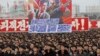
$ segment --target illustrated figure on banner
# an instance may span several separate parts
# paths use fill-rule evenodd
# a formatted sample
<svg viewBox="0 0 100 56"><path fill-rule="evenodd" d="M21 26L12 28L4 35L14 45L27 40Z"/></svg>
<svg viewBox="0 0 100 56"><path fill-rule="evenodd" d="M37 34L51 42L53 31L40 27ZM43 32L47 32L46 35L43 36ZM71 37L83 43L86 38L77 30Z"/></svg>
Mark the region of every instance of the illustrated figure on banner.
<svg viewBox="0 0 100 56"><path fill-rule="evenodd" d="M65 11L67 15L71 13L69 9L69 8L66 7L69 6L69 5L71 1L72 0L65 1L67 0L63 0L66 2L64 2L61 0L60 0L59 5L60 3L59 7L55 8L52 12L51 14L51 18L59 18L63 16L63 13L65 16Z"/></svg>
<svg viewBox="0 0 100 56"><path fill-rule="evenodd" d="M30 23L32 19L36 19L36 14L35 10L38 10L39 8L39 6L35 0L27 0L26 8L28 15L29 21Z"/></svg>
<svg viewBox="0 0 100 56"><path fill-rule="evenodd" d="M41 9L44 11L40 14L40 19L50 19L50 16L48 12L47 11L47 3L44 3Z"/></svg>

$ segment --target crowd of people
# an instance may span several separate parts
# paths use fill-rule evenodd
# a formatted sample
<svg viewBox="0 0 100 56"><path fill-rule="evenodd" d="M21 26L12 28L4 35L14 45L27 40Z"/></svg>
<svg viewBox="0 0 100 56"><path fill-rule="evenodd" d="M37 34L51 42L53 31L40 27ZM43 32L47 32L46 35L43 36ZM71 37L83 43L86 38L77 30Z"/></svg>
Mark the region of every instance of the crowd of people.
<svg viewBox="0 0 100 56"><path fill-rule="evenodd" d="M52 34L48 33L50 34L46 33L39 34L33 33L35 34L31 33L32 34L28 33L0 33L0 56L100 56L100 29L94 29L96 30L92 29L94 30L80 32L64 33L50 33Z"/></svg>

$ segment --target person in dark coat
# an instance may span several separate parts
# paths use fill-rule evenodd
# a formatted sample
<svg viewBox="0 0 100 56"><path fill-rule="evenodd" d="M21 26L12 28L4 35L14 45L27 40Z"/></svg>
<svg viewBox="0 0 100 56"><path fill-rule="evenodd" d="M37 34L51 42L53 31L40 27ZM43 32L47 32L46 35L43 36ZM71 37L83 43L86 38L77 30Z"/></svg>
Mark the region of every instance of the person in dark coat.
<svg viewBox="0 0 100 56"><path fill-rule="evenodd" d="M73 45L72 47L71 45L70 56L76 56L77 54L77 50L75 45Z"/></svg>
<svg viewBox="0 0 100 56"><path fill-rule="evenodd" d="M84 51L83 51L85 56L89 56L89 46L87 45L84 46Z"/></svg>
<svg viewBox="0 0 100 56"><path fill-rule="evenodd" d="M26 46L24 53L25 53L25 56L29 56L29 50Z"/></svg>
<svg viewBox="0 0 100 56"><path fill-rule="evenodd" d="M0 49L0 56L4 56L4 51L3 53L1 47Z"/></svg>
<svg viewBox="0 0 100 56"><path fill-rule="evenodd" d="M4 54L4 56L13 56L15 55L10 52L12 51L6 51ZM0 53L0 55L1 55L1 54Z"/></svg>
<svg viewBox="0 0 100 56"><path fill-rule="evenodd" d="M66 50L65 49L65 48L62 44L61 47L59 48L61 48L58 52L58 56L70 56L69 52Z"/></svg>
<svg viewBox="0 0 100 56"><path fill-rule="evenodd" d="M9 46L4 48L4 52L2 52L3 56L13 56L14 54L12 52L12 48L10 48ZM0 53L0 55L1 55L1 54Z"/></svg>
<svg viewBox="0 0 100 56"><path fill-rule="evenodd" d="M100 56L100 48L98 48L97 51L97 56Z"/></svg>
<svg viewBox="0 0 100 56"><path fill-rule="evenodd" d="M44 51L43 56L56 56L56 52L53 50L52 50L50 45L47 45L43 48L45 48Z"/></svg>
<svg viewBox="0 0 100 56"><path fill-rule="evenodd" d="M31 56L42 56L42 53L39 52L39 48L38 47L34 47L33 50L34 51L30 51L32 52L28 55Z"/></svg>
<svg viewBox="0 0 100 56"><path fill-rule="evenodd" d="M83 49L84 48L80 45L78 46L77 47L77 55L75 56L84 56Z"/></svg>
<svg viewBox="0 0 100 56"><path fill-rule="evenodd" d="M25 54L23 53L18 52L15 56L25 56Z"/></svg>
<svg viewBox="0 0 100 56"><path fill-rule="evenodd" d="M96 56L97 56L97 47L98 46L94 45L92 47L93 50L93 54Z"/></svg>
<svg viewBox="0 0 100 56"><path fill-rule="evenodd" d="M21 47L19 47L17 54L14 56L25 56L24 49Z"/></svg>
<svg viewBox="0 0 100 56"><path fill-rule="evenodd" d="M90 51L89 54L89 56L98 56L92 51Z"/></svg>

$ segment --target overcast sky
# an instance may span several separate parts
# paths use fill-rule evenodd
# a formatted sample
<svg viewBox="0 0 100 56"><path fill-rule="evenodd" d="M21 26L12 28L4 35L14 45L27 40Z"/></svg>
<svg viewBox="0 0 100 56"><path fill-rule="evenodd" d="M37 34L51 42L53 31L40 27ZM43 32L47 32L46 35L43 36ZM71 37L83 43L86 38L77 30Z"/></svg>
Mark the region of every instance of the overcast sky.
<svg viewBox="0 0 100 56"><path fill-rule="evenodd" d="M75 4L80 6L80 11L83 12L85 11L85 6L88 6L86 5L91 6L96 5L100 5L100 0L72 0L72 4ZM8 5L11 6L15 0L0 0L0 4L6 7L7 7L7 2L11 4Z"/></svg>
<svg viewBox="0 0 100 56"><path fill-rule="evenodd" d="M80 12L85 12L85 10L86 8L84 7L89 6L98 6L99 5L100 7L100 0L72 0L72 4L75 5L79 5L80 7Z"/></svg>
<svg viewBox="0 0 100 56"><path fill-rule="evenodd" d="M90 5L100 5L100 0L72 0L73 4L77 4L81 6Z"/></svg>
<svg viewBox="0 0 100 56"><path fill-rule="evenodd" d="M7 2L11 4L9 5L12 5L14 0L0 0L0 4L4 6L7 6Z"/></svg>

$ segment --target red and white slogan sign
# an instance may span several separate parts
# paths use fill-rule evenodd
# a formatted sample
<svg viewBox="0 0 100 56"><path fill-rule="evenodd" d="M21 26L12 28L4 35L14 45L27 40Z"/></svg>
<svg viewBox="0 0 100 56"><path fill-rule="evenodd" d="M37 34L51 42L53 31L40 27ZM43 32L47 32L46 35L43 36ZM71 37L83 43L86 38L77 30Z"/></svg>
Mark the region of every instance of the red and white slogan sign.
<svg viewBox="0 0 100 56"><path fill-rule="evenodd" d="M67 18L63 20L63 23L66 24L72 24L72 30L74 31L78 31L89 30L89 23L88 25L89 19L87 18L68 18L70 19Z"/></svg>
<svg viewBox="0 0 100 56"><path fill-rule="evenodd" d="M75 31L80 31L89 30L89 23L88 25L89 19L87 18L73 18L72 25L72 30Z"/></svg>
<svg viewBox="0 0 100 56"><path fill-rule="evenodd" d="M28 30L28 19L0 19L0 32L27 32Z"/></svg>
<svg viewBox="0 0 100 56"><path fill-rule="evenodd" d="M100 20L90 20L89 23L89 27L90 29L95 28L100 28Z"/></svg>
<svg viewBox="0 0 100 56"><path fill-rule="evenodd" d="M97 25L99 29L100 27L100 21L97 21Z"/></svg>

